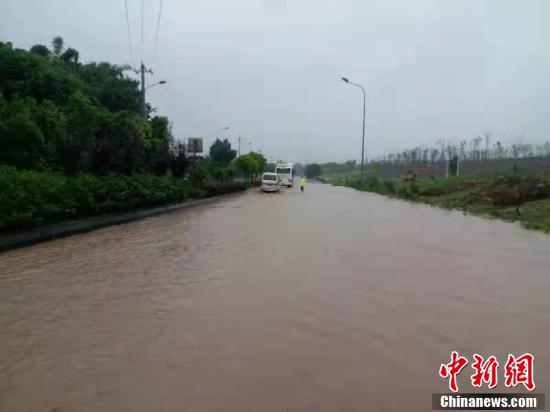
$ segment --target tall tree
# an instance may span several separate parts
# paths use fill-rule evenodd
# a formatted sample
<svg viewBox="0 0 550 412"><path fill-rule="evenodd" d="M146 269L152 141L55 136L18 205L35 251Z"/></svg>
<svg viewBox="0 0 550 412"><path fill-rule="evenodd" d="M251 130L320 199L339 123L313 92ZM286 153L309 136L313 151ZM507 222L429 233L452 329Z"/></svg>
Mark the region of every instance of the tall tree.
<svg viewBox="0 0 550 412"><path fill-rule="evenodd" d="M27 98L14 100L10 105L1 105L0 116L0 163L7 164L26 169L35 168L39 168L43 166L42 157L44 150L44 137L42 132L35 121L37 111L36 102L32 99Z"/></svg>
<svg viewBox="0 0 550 412"><path fill-rule="evenodd" d="M168 119L166 117L156 116L150 120L151 131L150 138L144 142L144 146L147 164L149 165L149 168L154 174L161 175L165 174L168 168L170 161L170 151L173 138L171 134L171 130Z"/></svg>
<svg viewBox="0 0 550 412"><path fill-rule="evenodd" d="M171 145L170 150L170 161L169 166L173 176L176 177L183 177L190 165L190 160L187 154L186 147L185 143L181 142L177 142L173 141Z"/></svg>
<svg viewBox="0 0 550 412"><path fill-rule="evenodd" d="M321 173L321 168L319 164L313 163L312 164L308 164L305 169L305 173L306 177L310 178L314 178L319 176Z"/></svg>
<svg viewBox="0 0 550 412"><path fill-rule="evenodd" d="M255 152L251 152L245 155L242 155L236 159L234 163L235 167L251 177L255 173L261 173L265 168L267 164L267 161L264 156Z"/></svg>
<svg viewBox="0 0 550 412"><path fill-rule="evenodd" d="M67 48L60 56L61 59L67 62L78 63L79 57L79 52L76 50L72 48Z"/></svg>
<svg viewBox="0 0 550 412"><path fill-rule="evenodd" d="M231 148L230 142L225 138L222 142L220 139L216 139L216 140L211 146L209 150L210 157L213 164L219 167L227 167L236 156L237 152Z"/></svg>
<svg viewBox="0 0 550 412"><path fill-rule="evenodd" d="M31 47L30 52L44 57L49 57L51 53L50 50L44 45L38 44Z"/></svg>
<svg viewBox="0 0 550 412"><path fill-rule="evenodd" d="M56 57L59 57L61 54L63 50L64 44L62 37L58 36L56 36L52 41L52 46L53 52Z"/></svg>

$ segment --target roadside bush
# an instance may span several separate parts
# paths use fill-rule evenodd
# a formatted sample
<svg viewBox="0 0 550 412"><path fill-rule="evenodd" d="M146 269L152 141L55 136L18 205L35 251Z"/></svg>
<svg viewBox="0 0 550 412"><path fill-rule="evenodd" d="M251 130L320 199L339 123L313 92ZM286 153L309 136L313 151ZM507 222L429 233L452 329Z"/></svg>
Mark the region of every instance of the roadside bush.
<svg viewBox="0 0 550 412"><path fill-rule="evenodd" d="M322 173L321 168L319 164L313 163L312 164L308 164L305 169L305 176L310 179L317 177Z"/></svg>
<svg viewBox="0 0 550 412"><path fill-rule="evenodd" d="M198 187L202 187L204 183L208 177L209 173L208 168L203 161L199 161L192 167L189 175L189 179L192 185Z"/></svg>
<svg viewBox="0 0 550 412"><path fill-rule="evenodd" d="M391 195L394 195L396 191L394 182L390 180L384 180L383 183L382 182L384 192Z"/></svg>
<svg viewBox="0 0 550 412"><path fill-rule="evenodd" d="M419 195L419 190L418 186L414 183L410 183L402 186L397 189L396 194L399 197L405 199L414 200L418 199Z"/></svg>
<svg viewBox="0 0 550 412"><path fill-rule="evenodd" d="M380 191L379 190L379 181L377 177L373 176L369 177L367 177L365 184L366 190L376 192Z"/></svg>
<svg viewBox="0 0 550 412"><path fill-rule="evenodd" d="M168 176L138 175L116 175L98 176L85 174L70 176L55 173L31 171L19 171L12 167L0 166L0 227L9 228L31 227L50 222L156 206L183 201L190 198L202 197L203 192L192 187L184 180Z"/></svg>
<svg viewBox="0 0 550 412"><path fill-rule="evenodd" d="M413 183L409 185L409 191L412 197L417 198L419 194L419 188L417 184L413 182Z"/></svg>
<svg viewBox="0 0 550 412"><path fill-rule="evenodd" d="M362 183L360 178L348 179L340 183L345 186L351 187L358 190L369 191L385 195L389 195L393 196L395 195L400 196L404 195L410 198L411 194L408 189L402 187L398 190L395 184L392 180L384 179L380 179L374 176L368 178Z"/></svg>
<svg viewBox="0 0 550 412"><path fill-rule="evenodd" d="M345 179L341 181L341 185L353 188L357 190L364 190L364 185L359 178L348 178L350 179Z"/></svg>
<svg viewBox="0 0 550 412"><path fill-rule="evenodd" d="M210 182L206 183L203 187L204 192L207 197L215 196L225 194L232 193L238 191L242 191L246 190L247 186L245 182L233 181L228 182Z"/></svg>

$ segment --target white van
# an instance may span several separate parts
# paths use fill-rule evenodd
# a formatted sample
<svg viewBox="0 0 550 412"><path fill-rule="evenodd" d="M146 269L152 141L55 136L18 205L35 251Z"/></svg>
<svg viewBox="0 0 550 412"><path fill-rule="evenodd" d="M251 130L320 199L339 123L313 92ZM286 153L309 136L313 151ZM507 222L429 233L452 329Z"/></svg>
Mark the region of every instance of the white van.
<svg viewBox="0 0 550 412"><path fill-rule="evenodd" d="M274 192L279 191L280 187L280 186L277 174L273 173L265 173L262 175L261 186L262 191L267 192Z"/></svg>

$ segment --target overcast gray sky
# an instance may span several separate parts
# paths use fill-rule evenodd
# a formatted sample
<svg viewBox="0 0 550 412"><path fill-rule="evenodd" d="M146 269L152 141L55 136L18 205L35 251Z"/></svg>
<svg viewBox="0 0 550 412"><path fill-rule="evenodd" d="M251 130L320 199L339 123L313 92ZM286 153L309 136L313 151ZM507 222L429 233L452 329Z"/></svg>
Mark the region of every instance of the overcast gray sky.
<svg viewBox="0 0 550 412"><path fill-rule="evenodd" d="M319 161L360 158L362 102L361 91L338 80L344 75L367 88L367 157L397 149L432 143L439 139L470 139L488 129L502 142L541 142L550 138L550 1L410 0L399 1L337 0L164 0L155 61L152 57L159 0L144 0L144 44L141 48L141 0L128 0L133 57L130 52L123 0L0 0L0 39L13 42L16 47L27 48L36 43L48 44L55 35L62 35L66 44L79 50L82 61L102 60L137 65L142 58L156 73L148 81L166 80L168 84L149 89L148 100L173 121L175 137L202 136L208 145L222 126L231 127L224 135L236 145L237 134L242 136L242 152L252 147L271 158L298 161Z"/></svg>

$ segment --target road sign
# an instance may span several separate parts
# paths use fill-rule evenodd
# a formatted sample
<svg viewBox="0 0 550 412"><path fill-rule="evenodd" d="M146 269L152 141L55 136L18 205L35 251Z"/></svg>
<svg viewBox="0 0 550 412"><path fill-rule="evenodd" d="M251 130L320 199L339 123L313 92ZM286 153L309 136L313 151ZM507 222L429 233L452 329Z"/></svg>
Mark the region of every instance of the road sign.
<svg viewBox="0 0 550 412"><path fill-rule="evenodd" d="M189 137L188 140L188 152L191 153L195 154L202 153L203 151L203 139L199 137Z"/></svg>

